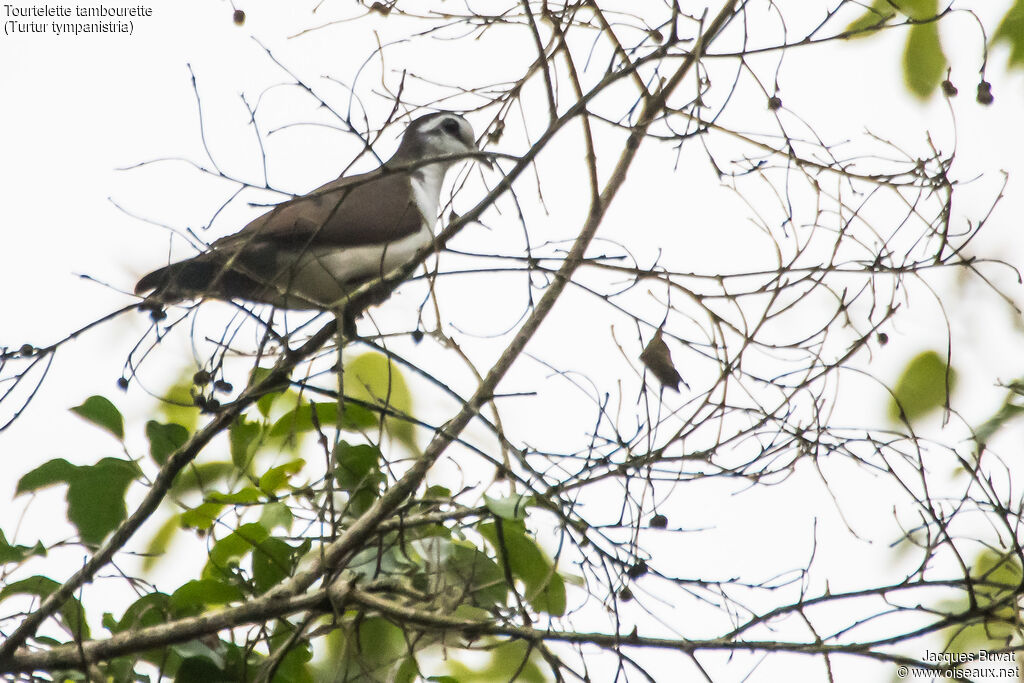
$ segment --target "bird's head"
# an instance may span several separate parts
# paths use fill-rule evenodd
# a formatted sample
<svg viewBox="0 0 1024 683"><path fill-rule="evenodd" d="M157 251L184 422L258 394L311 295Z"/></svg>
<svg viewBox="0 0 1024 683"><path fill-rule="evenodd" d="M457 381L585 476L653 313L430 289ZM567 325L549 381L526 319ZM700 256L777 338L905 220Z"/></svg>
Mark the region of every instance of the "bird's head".
<svg viewBox="0 0 1024 683"><path fill-rule="evenodd" d="M476 143L474 133L470 123L460 116L449 112L440 112L419 117L411 122L405 132L401 143L392 161L398 160L406 162L434 157L478 152L479 148Z"/></svg>

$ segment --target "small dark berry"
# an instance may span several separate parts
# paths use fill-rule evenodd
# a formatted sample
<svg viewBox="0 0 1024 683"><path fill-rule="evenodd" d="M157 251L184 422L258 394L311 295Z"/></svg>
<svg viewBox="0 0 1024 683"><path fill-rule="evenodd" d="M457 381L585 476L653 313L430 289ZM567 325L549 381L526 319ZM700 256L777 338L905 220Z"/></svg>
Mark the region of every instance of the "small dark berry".
<svg viewBox="0 0 1024 683"><path fill-rule="evenodd" d="M421 342L424 337L424 331L416 329L411 334L412 340L417 344Z"/></svg>
<svg viewBox="0 0 1024 683"><path fill-rule="evenodd" d="M161 308L154 308L150 310L150 316L151 320L155 323L166 319L167 315L165 311Z"/></svg>
<svg viewBox="0 0 1024 683"><path fill-rule="evenodd" d="M776 95L774 95L769 98L768 102L767 107L770 111L777 111L782 107L782 103L781 99Z"/></svg>
<svg viewBox="0 0 1024 683"><path fill-rule="evenodd" d="M631 591L628 587L620 589L618 596L622 602L628 602L633 599L633 595Z"/></svg>
<svg viewBox="0 0 1024 683"><path fill-rule="evenodd" d="M218 380L213 384L214 391L225 393L230 393L233 389L233 385L225 380Z"/></svg>
<svg viewBox="0 0 1024 683"><path fill-rule="evenodd" d="M239 9L235 9L233 13L233 22L238 26L242 26L245 22L246 16L244 11Z"/></svg>
<svg viewBox="0 0 1024 683"><path fill-rule="evenodd" d="M127 389L129 385L129 381L126 377L122 377L117 380L117 387L123 391Z"/></svg>
<svg viewBox="0 0 1024 683"><path fill-rule="evenodd" d="M992 104L994 100L991 90L992 87L990 82L983 80L978 84L976 100L981 104L986 106Z"/></svg>
<svg viewBox="0 0 1024 683"><path fill-rule="evenodd" d="M21 346L19 350L19 356L26 357L30 356L34 353L35 349L31 344L26 343Z"/></svg>
<svg viewBox="0 0 1024 683"><path fill-rule="evenodd" d="M381 2L375 2L370 6L370 11L379 13L384 16L387 16L391 11L391 7L386 5Z"/></svg>
<svg viewBox="0 0 1024 683"><path fill-rule="evenodd" d="M888 336L885 332L880 332L877 336L877 340L879 345L883 346L887 344L889 340Z"/></svg>
<svg viewBox="0 0 1024 683"><path fill-rule="evenodd" d="M204 386L208 384L212 380L210 373L205 370L201 370L196 372L193 376L192 380L194 385L199 386Z"/></svg>
<svg viewBox="0 0 1024 683"><path fill-rule="evenodd" d="M202 411L211 413L215 412L219 410L221 406L220 401L214 398L209 398L205 400L205 405Z"/></svg>
<svg viewBox="0 0 1024 683"><path fill-rule="evenodd" d="M947 79L942 81L941 86L943 92L946 97L950 98L955 97L958 93L958 89L954 86L950 80Z"/></svg>
<svg viewBox="0 0 1024 683"><path fill-rule="evenodd" d="M667 516L659 513L652 516L650 520L649 525L651 528L662 529L666 528L668 524Z"/></svg>
<svg viewBox="0 0 1024 683"><path fill-rule="evenodd" d="M648 33L649 37L653 40L658 43L662 43L664 40L664 36L659 30L655 29L651 29Z"/></svg>
<svg viewBox="0 0 1024 683"><path fill-rule="evenodd" d="M645 561L641 560L628 569L627 574L631 579L636 579L644 575L648 572L648 567Z"/></svg>

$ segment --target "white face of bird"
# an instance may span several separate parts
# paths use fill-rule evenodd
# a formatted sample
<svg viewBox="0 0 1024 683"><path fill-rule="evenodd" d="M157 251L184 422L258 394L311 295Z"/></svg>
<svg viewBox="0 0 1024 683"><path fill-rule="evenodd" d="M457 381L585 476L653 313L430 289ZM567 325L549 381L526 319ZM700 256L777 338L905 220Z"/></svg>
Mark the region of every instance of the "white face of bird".
<svg viewBox="0 0 1024 683"><path fill-rule="evenodd" d="M478 151L473 130L468 121L461 117L453 114L444 113L413 123L406 135L414 134L418 137L425 156L437 156L470 153Z"/></svg>

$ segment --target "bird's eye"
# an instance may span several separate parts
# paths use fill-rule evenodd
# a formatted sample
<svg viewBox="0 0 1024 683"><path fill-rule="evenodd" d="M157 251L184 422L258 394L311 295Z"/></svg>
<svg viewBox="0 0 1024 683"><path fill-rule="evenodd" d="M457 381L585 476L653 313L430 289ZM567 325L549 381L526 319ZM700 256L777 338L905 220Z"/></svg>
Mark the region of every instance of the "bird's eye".
<svg viewBox="0 0 1024 683"><path fill-rule="evenodd" d="M459 137L460 129L457 121L453 119L447 119L442 123L441 127L445 132L457 138Z"/></svg>

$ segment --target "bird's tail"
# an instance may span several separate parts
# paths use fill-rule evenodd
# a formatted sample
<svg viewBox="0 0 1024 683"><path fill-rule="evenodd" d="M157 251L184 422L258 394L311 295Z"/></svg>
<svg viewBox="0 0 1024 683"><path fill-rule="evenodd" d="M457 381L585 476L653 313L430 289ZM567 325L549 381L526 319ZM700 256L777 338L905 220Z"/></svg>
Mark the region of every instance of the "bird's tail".
<svg viewBox="0 0 1024 683"><path fill-rule="evenodd" d="M220 269L217 264L205 259L192 259L165 266L150 273L140 279L135 288L135 294L140 295L153 292L149 297L168 303L190 298L206 292Z"/></svg>

